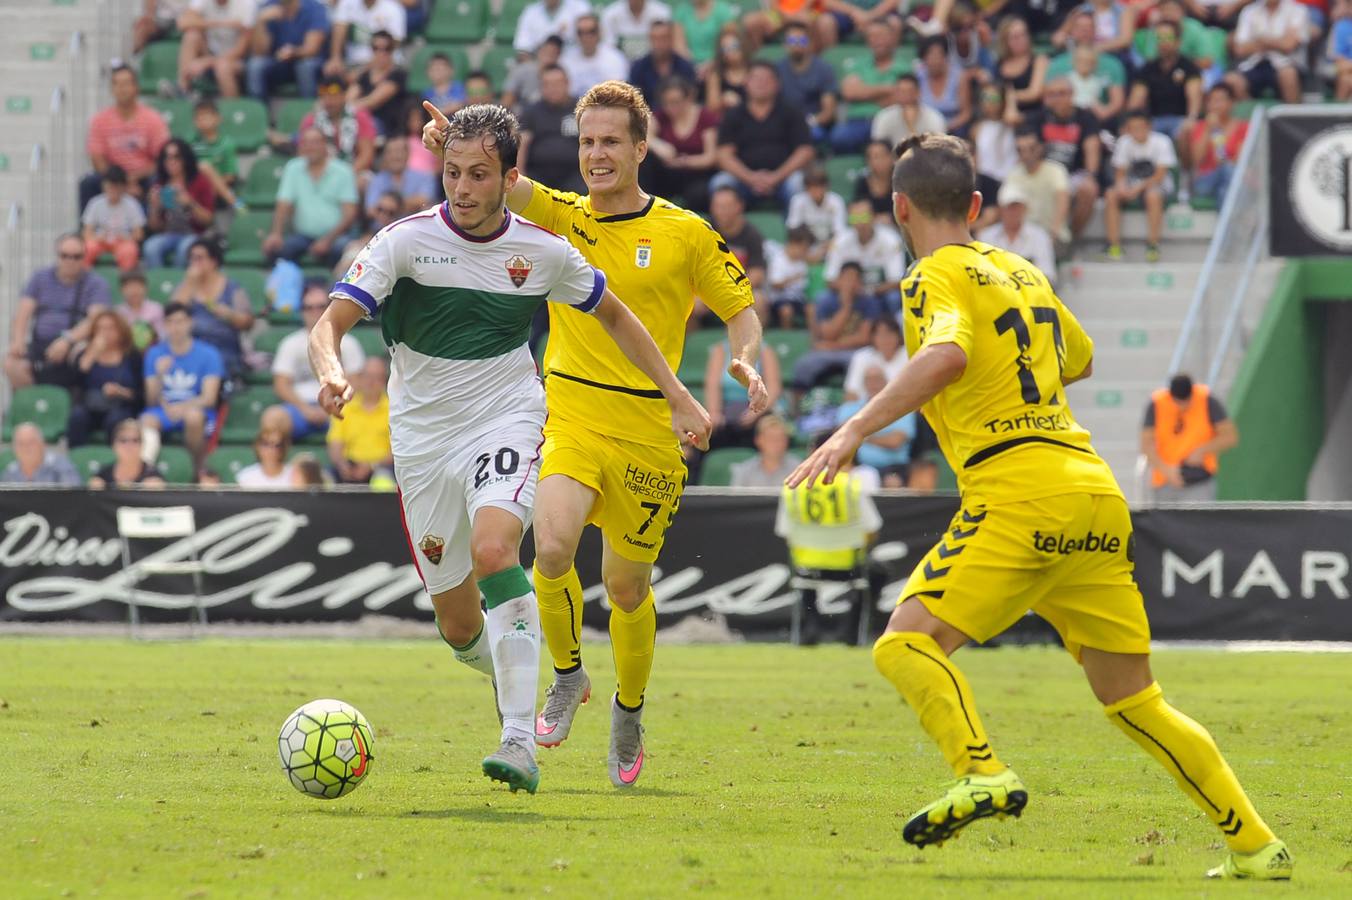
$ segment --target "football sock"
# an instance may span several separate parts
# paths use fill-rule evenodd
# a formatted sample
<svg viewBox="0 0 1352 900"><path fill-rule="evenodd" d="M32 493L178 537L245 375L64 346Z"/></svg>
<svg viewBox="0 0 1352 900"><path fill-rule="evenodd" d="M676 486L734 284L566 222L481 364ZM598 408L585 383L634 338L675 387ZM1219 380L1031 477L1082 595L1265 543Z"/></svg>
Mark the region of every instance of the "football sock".
<svg viewBox="0 0 1352 900"><path fill-rule="evenodd" d="M582 586L575 568L570 567L567 573L558 578L548 578L536 567L533 574L541 626L556 670L562 672L574 671L581 665L580 646L582 615Z"/></svg>
<svg viewBox="0 0 1352 900"><path fill-rule="evenodd" d="M1186 794L1222 830L1230 850L1240 853L1253 853L1277 838L1256 811L1207 730L1167 703L1158 684L1153 682L1149 687L1104 709L1112 722L1168 770Z"/></svg>
<svg viewBox="0 0 1352 900"><path fill-rule="evenodd" d="M995 775L1007 768L995 756L976 709L968 683L961 671L955 667L933 638L923 633L886 633L874 644L873 657L878 670L897 690L918 715L922 727L938 745L956 776L972 774Z"/></svg>
<svg viewBox="0 0 1352 900"><path fill-rule="evenodd" d="M540 651L540 625L536 599L521 567L515 566L479 580L478 584L487 608L487 630L497 685L498 704L503 720L502 739L517 737L525 743L533 755L535 748L534 725Z"/></svg>
<svg viewBox="0 0 1352 900"><path fill-rule="evenodd" d="M633 612L626 612L612 602L609 626L617 680L617 699L621 706L632 711L641 707L651 671L655 644L656 619L654 594L650 588L645 598Z"/></svg>
<svg viewBox="0 0 1352 900"><path fill-rule="evenodd" d="M462 646L458 646L447 640L442 632L438 620L437 625L439 634L452 650L456 660L475 670L491 677L494 673L491 655L485 640L485 628L482 622L478 631L468 644Z"/></svg>

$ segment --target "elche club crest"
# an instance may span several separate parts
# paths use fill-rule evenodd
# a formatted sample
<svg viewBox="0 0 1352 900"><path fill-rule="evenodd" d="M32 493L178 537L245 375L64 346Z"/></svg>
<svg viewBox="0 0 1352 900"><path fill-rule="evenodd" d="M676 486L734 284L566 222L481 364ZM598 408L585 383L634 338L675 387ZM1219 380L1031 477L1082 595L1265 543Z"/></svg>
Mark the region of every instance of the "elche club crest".
<svg viewBox="0 0 1352 900"><path fill-rule="evenodd" d="M528 278L533 268L533 262L519 253L506 261L505 265L508 276L514 285L520 289Z"/></svg>
<svg viewBox="0 0 1352 900"><path fill-rule="evenodd" d="M1330 248L1344 252L1352 251L1352 125L1342 124L1326 129L1310 138L1297 154L1289 173L1288 190L1293 211L1311 236Z"/></svg>
<svg viewBox="0 0 1352 900"><path fill-rule="evenodd" d="M637 243L635 261L635 265L639 268L647 268L651 266L652 244L651 239L645 238L640 238Z"/></svg>
<svg viewBox="0 0 1352 900"><path fill-rule="evenodd" d="M437 565L441 560L444 552L445 542L443 538L429 533L422 538L418 545L423 554L433 565Z"/></svg>

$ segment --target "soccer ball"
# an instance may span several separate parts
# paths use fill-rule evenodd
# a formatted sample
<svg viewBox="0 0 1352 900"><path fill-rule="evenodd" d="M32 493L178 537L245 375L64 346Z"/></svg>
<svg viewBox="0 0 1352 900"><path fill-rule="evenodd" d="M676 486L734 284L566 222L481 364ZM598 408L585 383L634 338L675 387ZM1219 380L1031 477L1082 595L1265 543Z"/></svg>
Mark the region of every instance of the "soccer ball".
<svg viewBox="0 0 1352 900"><path fill-rule="evenodd" d="M351 705L336 699L322 699L307 703L296 710L287 718L280 731L278 745L281 764L292 785L304 794L321 799L336 799L354 790L368 776L373 758L372 731L365 717Z"/></svg>

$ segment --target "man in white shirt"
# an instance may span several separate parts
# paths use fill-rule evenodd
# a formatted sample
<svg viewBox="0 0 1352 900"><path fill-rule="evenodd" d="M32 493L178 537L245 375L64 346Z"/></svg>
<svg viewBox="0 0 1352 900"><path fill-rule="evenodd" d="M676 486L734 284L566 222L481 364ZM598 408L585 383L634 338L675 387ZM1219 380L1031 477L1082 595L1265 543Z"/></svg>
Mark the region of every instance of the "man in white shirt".
<svg viewBox="0 0 1352 900"><path fill-rule="evenodd" d="M212 72L223 97L239 97L239 79L249 52L252 30L256 21L259 0L191 0L189 7L179 19L178 26L183 35L179 59L178 87L185 92L190 90L194 79Z"/></svg>
<svg viewBox="0 0 1352 900"><path fill-rule="evenodd" d="M858 200L849 205L848 223L852 227L836 239L826 258L824 277L833 290L845 264L853 262L861 268L862 296L856 300L856 305L865 319L876 320L890 314L895 315L900 309L899 283L904 273L905 252L900 235L894 229L876 225L869 200Z"/></svg>
<svg viewBox="0 0 1352 900"><path fill-rule="evenodd" d="M1053 242L1049 233L1038 224L1027 221L1028 197L1019 185L1006 182L999 191L998 200L1000 220L977 233L978 240L1012 252L1025 258L1040 270L1054 285L1056 278L1056 263Z"/></svg>
<svg viewBox="0 0 1352 900"><path fill-rule="evenodd" d="M539 0L524 8L518 20L512 46L522 60L535 53L541 44L551 35L558 35L568 47L575 43L574 25L580 18L591 14L591 7L587 0Z"/></svg>
<svg viewBox="0 0 1352 900"><path fill-rule="evenodd" d="M1234 70L1226 75L1226 81L1235 91L1238 99L1259 98L1271 91L1287 103L1299 103L1301 99L1300 71L1307 41L1309 20L1307 8L1294 0L1261 0L1246 7L1240 12L1234 36L1234 58L1238 60Z"/></svg>
<svg viewBox="0 0 1352 900"><path fill-rule="evenodd" d="M670 22L672 18L672 8L659 0L616 0L604 8L601 14L602 37L605 42L617 46L631 62L649 53L649 32L652 25L658 22Z"/></svg>
<svg viewBox="0 0 1352 900"><path fill-rule="evenodd" d="M569 84L575 96L581 96L596 85L609 80L626 81L629 70L629 61L617 47L602 42L600 20L596 15L588 13L577 20L575 30L578 44L566 48L560 58L560 65L568 75Z"/></svg>
<svg viewBox="0 0 1352 900"><path fill-rule="evenodd" d="M371 36L380 31L388 32L401 46L407 37L406 9L396 0L337 0L333 7L333 25L329 46L330 57L324 68L325 74L345 74L348 67L365 65L372 59Z"/></svg>
<svg viewBox="0 0 1352 900"><path fill-rule="evenodd" d="M301 307L304 327L286 336L277 347L272 366L274 392L282 402L266 409L260 423L264 430L272 429L298 440L328 427L330 417L318 404L320 386L311 368L308 353L308 337L329 304L328 287L325 283L311 283L303 293ZM366 360L358 340L350 333L343 336L340 351L344 371L350 374L359 372Z"/></svg>
<svg viewBox="0 0 1352 900"><path fill-rule="evenodd" d="M1016 147L1019 163L1006 178L1005 184L1015 184L1026 199L1028 220L1041 226L1061 245L1068 245L1071 237L1068 221L1070 202L1070 175L1061 163L1045 158L1045 145L1036 126L1020 126L1016 136Z"/></svg>
<svg viewBox="0 0 1352 900"><path fill-rule="evenodd" d="M910 136L927 132L941 134L946 133L946 123L942 114L921 102L921 93L918 80L914 74L907 72L898 76L893 103L875 114L871 127L871 140L884 140L893 148Z"/></svg>
<svg viewBox="0 0 1352 900"><path fill-rule="evenodd" d="M865 375L871 368L881 369L889 382L896 377L906 363L907 357L900 325L895 316L885 316L874 321L870 344L857 350L851 358L845 376L844 384L845 400L867 399L869 395L865 383Z"/></svg>

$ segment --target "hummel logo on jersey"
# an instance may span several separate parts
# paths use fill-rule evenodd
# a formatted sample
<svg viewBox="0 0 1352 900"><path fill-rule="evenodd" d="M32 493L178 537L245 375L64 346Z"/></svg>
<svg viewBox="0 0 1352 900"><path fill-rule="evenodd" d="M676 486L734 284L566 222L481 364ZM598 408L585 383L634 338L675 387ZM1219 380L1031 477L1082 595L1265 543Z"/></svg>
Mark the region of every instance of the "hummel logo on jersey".
<svg viewBox="0 0 1352 900"><path fill-rule="evenodd" d="M652 245L651 239L642 238L638 240L638 244L636 249L635 264L638 268L649 268L651 263Z"/></svg>
<svg viewBox="0 0 1352 900"><path fill-rule="evenodd" d="M1116 553L1122 547L1120 538L1106 534L1096 535L1091 532L1080 538L1069 538L1063 534L1057 535L1044 535L1036 531L1033 536L1033 547L1042 553L1056 553L1064 556L1077 551L1109 553Z"/></svg>
<svg viewBox="0 0 1352 900"><path fill-rule="evenodd" d="M442 558L445 545L444 539L438 536L429 533L423 537L418 546L426 558L434 565L438 565Z"/></svg>
<svg viewBox="0 0 1352 900"><path fill-rule="evenodd" d="M520 288L528 278L533 268L533 262L519 254L510 259L505 263L506 269L510 279L516 287Z"/></svg>

